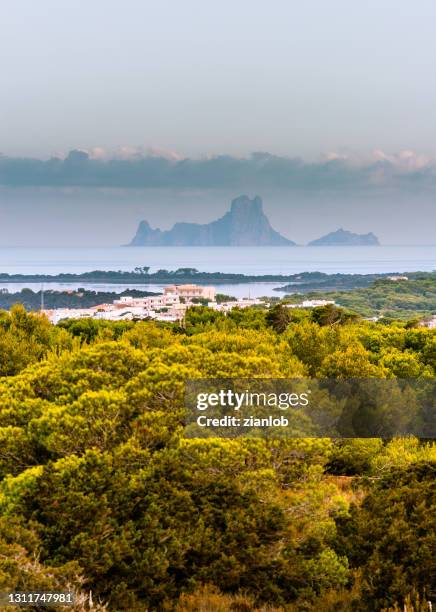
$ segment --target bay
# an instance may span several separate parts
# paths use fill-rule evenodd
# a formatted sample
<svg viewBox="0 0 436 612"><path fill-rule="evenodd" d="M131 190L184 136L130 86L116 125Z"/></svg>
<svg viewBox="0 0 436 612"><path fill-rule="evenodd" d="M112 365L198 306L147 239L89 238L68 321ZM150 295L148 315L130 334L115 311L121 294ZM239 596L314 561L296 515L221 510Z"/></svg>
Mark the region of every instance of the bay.
<svg viewBox="0 0 436 612"><path fill-rule="evenodd" d="M138 266L149 266L152 273L160 269L174 270L184 267L195 268L203 272L219 272L240 273L248 275L277 274L295 274L303 272L316 271L328 273L366 274L375 273L399 273L417 271L431 271L436 269L436 246L382 246L378 247L157 247L41 248L17 247L0 248L0 272L12 274L39 274L78 273L96 270L132 270ZM160 284L129 285L123 284L74 282L70 283L45 283L45 289L67 290L82 287L94 290L120 292L129 287L151 291L161 292L164 286ZM246 283L242 284L222 284L216 287L219 292L241 297L258 297L264 295L279 295L273 290L281 283ZM25 287L38 291L41 287L41 283L1 283L0 287L16 292Z"/></svg>

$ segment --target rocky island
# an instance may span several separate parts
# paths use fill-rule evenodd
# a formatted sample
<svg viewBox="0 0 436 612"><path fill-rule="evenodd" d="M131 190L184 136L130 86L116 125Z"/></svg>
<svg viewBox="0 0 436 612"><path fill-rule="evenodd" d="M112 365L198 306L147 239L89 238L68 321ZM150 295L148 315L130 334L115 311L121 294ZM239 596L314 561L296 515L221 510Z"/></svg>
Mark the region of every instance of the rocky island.
<svg viewBox="0 0 436 612"><path fill-rule="evenodd" d="M308 243L308 246L379 246L380 244L378 238L372 232L365 234L356 234L341 228L337 230Z"/></svg>
<svg viewBox="0 0 436 612"><path fill-rule="evenodd" d="M151 228L147 221L140 221L136 234L128 246L267 246L295 246L295 242L286 238L272 228L264 212L261 198L257 196L251 200L248 196L242 195L232 201L230 210L222 217L207 224L201 224L180 222L175 224L172 229L164 231Z"/></svg>

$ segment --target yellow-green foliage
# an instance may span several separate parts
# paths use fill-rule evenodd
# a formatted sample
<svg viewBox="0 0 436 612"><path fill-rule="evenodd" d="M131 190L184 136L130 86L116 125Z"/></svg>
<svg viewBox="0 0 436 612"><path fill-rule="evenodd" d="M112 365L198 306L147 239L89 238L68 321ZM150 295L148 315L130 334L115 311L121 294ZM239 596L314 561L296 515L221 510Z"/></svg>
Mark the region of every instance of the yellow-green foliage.
<svg viewBox="0 0 436 612"><path fill-rule="evenodd" d="M395 325L380 326L347 318L330 324L305 319L286 321L276 312L271 322L261 311L237 311L227 319L201 307L189 315L186 330L145 322L126 325L80 321L53 327L44 318L17 308L0 316L0 586L15 588L46 586L53 590L69 583L79 594L89 590L111 609L242 610L344 610L358 600L361 611L401 603L413 588L422 593L428 585L429 551L434 543L432 469L436 462L435 445L414 439L337 441L318 439L267 440L183 439L185 380L190 377L282 378L312 376L355 377L435 376L435 332Z"/></svg>

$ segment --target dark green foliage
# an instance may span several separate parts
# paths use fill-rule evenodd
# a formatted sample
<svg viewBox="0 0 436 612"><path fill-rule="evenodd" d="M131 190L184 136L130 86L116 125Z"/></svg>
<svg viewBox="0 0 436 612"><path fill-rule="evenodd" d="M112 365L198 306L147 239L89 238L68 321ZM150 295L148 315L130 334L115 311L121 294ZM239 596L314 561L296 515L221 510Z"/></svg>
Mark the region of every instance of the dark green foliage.
<svg viewBox="0 0 436 612"><path fill-rule="evenodd" d="M368 494L360 506L353 505L349 517L339 520L338 549L341 554L346 554L352 566L361 568L363 580L363 595L369 609L379 609L393 605L398 601L404 600L413 588L419 594L429 590L431 577L435 575L436 567L435 557L436 543L436 461L416 464L405 469L391 469L381 480L373 482Z"/></svg>
<svg viewBox="0 0 436 612"><path fill-rule="evenodd" d="M270 308L266 316L266 320L267 324L271 326L277 333L283 333L292 319L292 317L290 309L280 304Z"/></svg>
<svg viewBox="0 0 436 612"><path fill-rule="evenodd" d="M236 297L220 293L217 293L215 297L216 301L218 304L229 301L235 301L236 299Z"/></svg>
<svg viewBox="0 0 436 612"><path fill-rule="evenodd" d="M85 318L83 319L68 319L60 321L58 325L59 328L67 330L73 336L78 337L82 340L89 343L95 340L103 330L109 330L109 337L118 338L125 332L133 327L134 323L130 321L110 322L103 320L98 320L90 318Z"/></svg>
<svg viewBox="0 0 436 612"><path fill-rule="evenodd" d="M20 303L29 311L39 311L41 307L42 301L45 309L68 308L87 308L106 303L110 303L124 295L128 295L134 297L144 297L152 295L157 295L156 293L131 289L118 293L106 291L97 291L80 288L75 291L59 291L48 288L45 289L42 297L41 290L36 291L26 288L18 292L12 292L2 293L0 290L0 308L9 309L15 304Z"/></svg>
<svg viewBox="0 0 436 612"><path fill-rule="evenodd" d="M326 325L343 324L356 321L359 317L356 313L350 312L343 309L332 304L326 304L328 305L313 308L311 315L313 321L320 325Z"/></svg>

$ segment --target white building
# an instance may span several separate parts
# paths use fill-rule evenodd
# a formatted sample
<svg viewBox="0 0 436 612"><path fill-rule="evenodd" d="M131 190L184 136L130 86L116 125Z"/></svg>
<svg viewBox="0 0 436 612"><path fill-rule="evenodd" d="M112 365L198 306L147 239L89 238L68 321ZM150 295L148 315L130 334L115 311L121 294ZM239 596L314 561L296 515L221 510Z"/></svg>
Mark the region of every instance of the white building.
<svg viewBox="0 0 436 612"><path fill-rule="evenodd" d="M188 299L189 300L195 298L201 298L213 302L215 301L215 296L216 292L214 287L210 286L202 286L191 284L186 284L184 285L172 285L165 287L164 292L164 296L177 296L180 298Z"/></svg>
<svg viewBox="0 0 436 612"><path fill-rule="evenodd" d="M72 318L76 319L94 317L95 315L95 308L85 309L77 309L59 308L61 309L45 310L43 312L49 319L53 324L57 324L60 320Z"/></svg>
<svg viewBox="0 0 436 612"><path fill-rule="evenodd" d="M335 305L335 301L329 300L324 300L320 299L318 300L304 300L300 303L296 304L286 304L285 306L289 308L311 308L329 305Z"/></svg>
<svg viewBox="0 0 436 612"><path fill-rule="evenodd" d="M145 297L122 296L111 304L101 304L91 308L77 309L64 308L44 311L52 323L57 324L60 320L72 318L76 319L85 318L91 318L115 321L138 319L151 319L175 322L183 319L187 308L194 305L191 300L196 297L211 300L214 305L215 289L211 287L205 287L194 285L173 285L165 288L164 294Z"/></svg>
<svg viewBox="0 0 436 612"><path fill-rule="evenodd" d="M158 309L180 304L179 295L155 295L157 296L152 296L136 298L131 296L123 296L113 302L113 305L118 308L123 308L127 306L132 307L141 307L145 309Z"/></svg>
<svg viewBox="0 0 436 612"><path fill-rule="evenodd" d="M218 311L224 312L228 312L234 308L245 308L255 306L267 306L262 301L258 299L243 298L233 301L223 302L219 304L215 302L209 302L208 307Z"/></svg>

